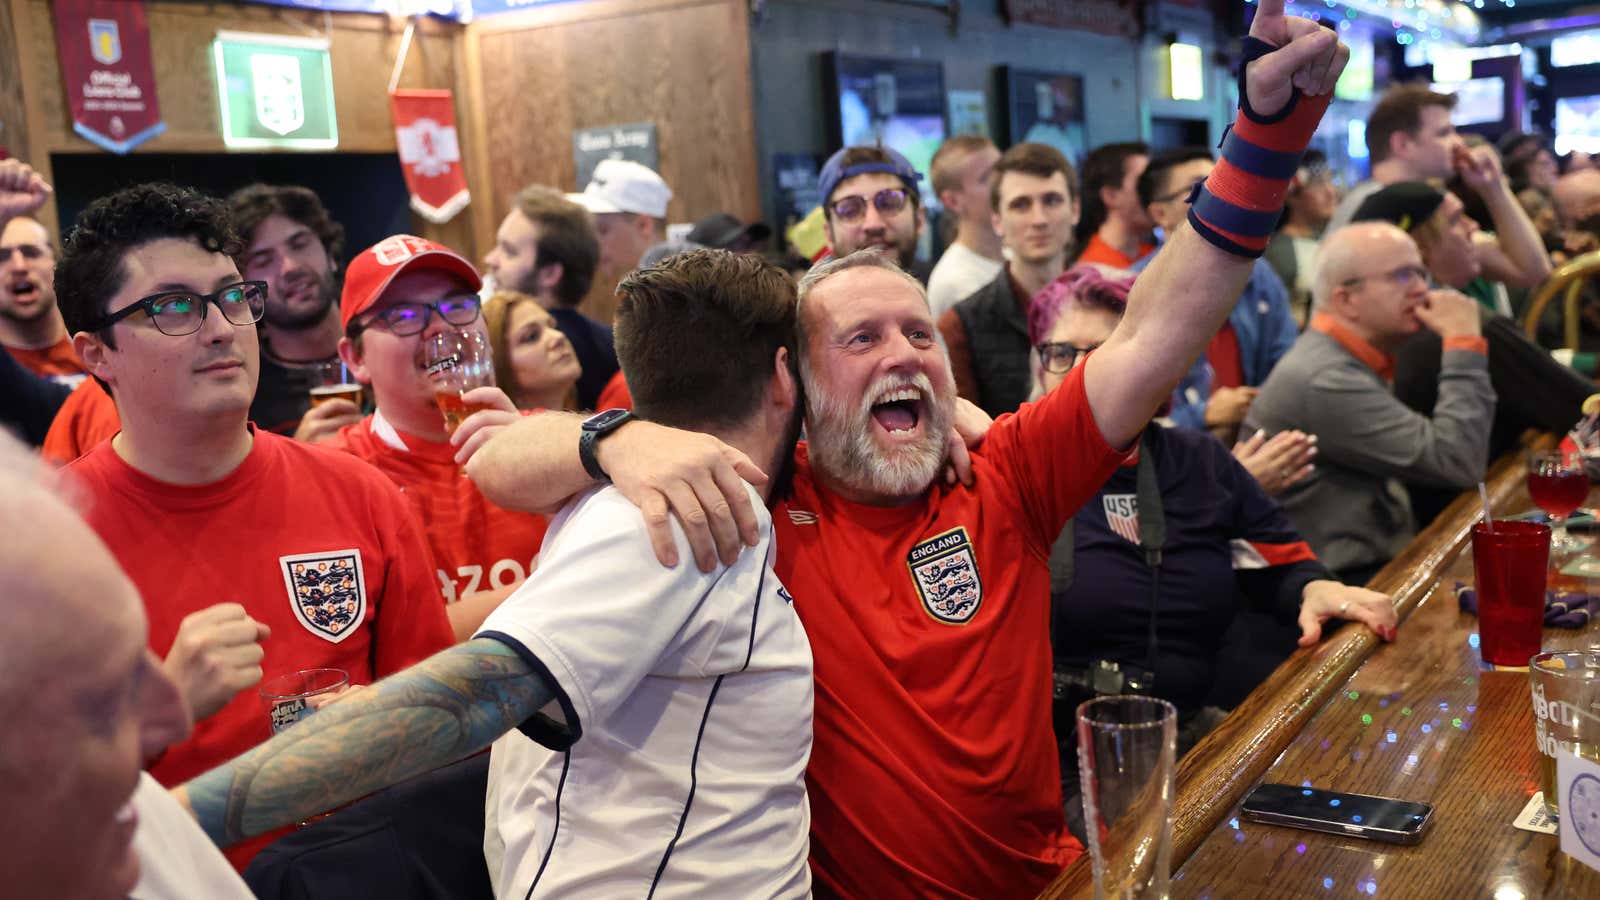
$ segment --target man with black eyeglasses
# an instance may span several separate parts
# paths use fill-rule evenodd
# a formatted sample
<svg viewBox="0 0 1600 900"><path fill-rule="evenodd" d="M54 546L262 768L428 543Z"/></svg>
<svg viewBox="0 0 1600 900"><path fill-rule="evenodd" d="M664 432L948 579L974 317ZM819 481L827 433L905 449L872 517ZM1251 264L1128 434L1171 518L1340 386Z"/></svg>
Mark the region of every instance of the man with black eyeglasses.
<svg viewBox="0 0 1600 900"><path fill-rule="evenodd" d="M1401 480L1464 491L1484 476L1496 398L1488 373L1488 350L1475 301L1452 289L1432 290L1416 244L1404 231L1386 222L1360 222L1326 236L1316 255L1312 322L1263 384L1245 421L1245 430L1302 431L1317 436L1320 457L1316 472L1279 498L1297 529L1318 556L1345 583L1363 585L1416 535L1412 507ZM1393 395L1394 351L1423 328L1437 333L1442 343L1437 398L1429 416L1412 410Z"/></svg>
<svg viewBox="0 0 1600 900"><path fill-rule="evenodd" d="M353 376L373 389L375 413L338 431L325 446L353 454L376 467L400 488L422 525L456 639L469 638L488 615L532 572L547 527L544 516L506 510L487 502L461 467L495 431L520 417L512 400L499 387L478 387L461 398L473 411L452 434L443 418L421 352L429 338L452 330L477 333L488 343L479 301L480 277L469 261L437 243L409 235L394 235L355 256L349 267L339 307L345 333L338 350Z"/></svg>
<svg viewBox="0 0 1600 900"><path fill-rule="evenodd" d="M58 300L77 353L115 402L122 430L68 467L89 495L86 518L145 597L150 641L198 721L192 736L168 750L150 771L165 786L179 783L259 743L270 734L266 710L253 686L263 678L323 667L343 669L353 684L372 682L451 644L450 630L432 574L429 550L403 497L382 475L356 460L248 426L259 366L256 326L266 307L265 283L243 281L232 259L240 244L220 200L169 185L141 185L95 200L79 217L54 273ZM234 847L228 856L240 868L277 833Z"/></svg>
<svg viewBox="0 0 1600 900"><path fill-rule="evenodd" d="M864 248L875 248L889 255L904 269L926 284L930 268L916 263L919 235L926 221L926 211L921 207L918 183L922 177L904 156L884 146L855 146L841 149L824 164L819 183L825 214L825 229L834 258L842 258Z"/></svg>

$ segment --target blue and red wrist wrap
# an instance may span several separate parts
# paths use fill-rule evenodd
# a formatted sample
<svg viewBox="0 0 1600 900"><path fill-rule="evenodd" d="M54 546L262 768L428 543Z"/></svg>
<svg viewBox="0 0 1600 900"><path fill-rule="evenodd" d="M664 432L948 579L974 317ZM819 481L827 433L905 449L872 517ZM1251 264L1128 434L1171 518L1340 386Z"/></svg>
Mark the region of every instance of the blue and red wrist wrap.
<svg viewBox="0 0 1600 900"><path fill-rule="evenodd" d="M1261 116L1251 108L1246 89L1243 64L1239 76L1240 111L1221 143L1221 158L1206 181L1191 194L1188 220L1199 235L1227 253L1249 258L1261 257L1281 214L1284 199L1301 158L1331 100L1331 93L1308 97L1295 87L1285 108L1271 116ZM1244 65L1278 48L1256 38L1244 38Z"/></svg>

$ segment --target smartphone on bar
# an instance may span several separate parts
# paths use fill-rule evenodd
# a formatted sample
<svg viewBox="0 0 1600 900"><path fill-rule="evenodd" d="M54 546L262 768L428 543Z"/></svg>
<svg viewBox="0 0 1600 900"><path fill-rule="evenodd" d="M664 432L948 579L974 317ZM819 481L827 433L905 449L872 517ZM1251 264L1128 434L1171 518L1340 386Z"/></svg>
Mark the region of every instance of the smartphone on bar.
<svg viewBox="0 0 1600 900"><path fill-rule="evenodd" d="M1241 815L1248 820L1406 845L1418 843L1433 820L1433 808L1428 804L1376 796L1328 791L1309 787L1270 783L1263 783L1253 790L1243 803Z"/></svg>

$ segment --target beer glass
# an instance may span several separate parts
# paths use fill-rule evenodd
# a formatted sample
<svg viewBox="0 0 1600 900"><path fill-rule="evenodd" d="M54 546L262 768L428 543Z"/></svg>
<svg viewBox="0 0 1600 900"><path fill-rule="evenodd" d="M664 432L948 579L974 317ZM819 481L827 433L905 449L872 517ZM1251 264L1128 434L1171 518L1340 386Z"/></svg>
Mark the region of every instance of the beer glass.
<svg viewBox="0 0 1600 900"><path fill-rule="evenodd" d="M1172 848L1172 820L1175 776L1176 710L1169 702L1153 698L1128 695L1096 698L1077 707L1078 752L1085 825L1092 861L1096 898L1164 898L1168 896Z"/></svg>
<svg viewBox="0 0 1600 900"><path fill-rule="evenodd" d="M298 671L268 679L260 685L259 692L267 704L272 733L276 734L310 715L345 689L350 681L345 670L334 668L318 668Z"/></svg>
<svg viewBox="0 0 1600 900"><path fill-rule="evenodd" d="M493 407L486 404L471 404L462 399L463 394L475 388L495 385L491 348L483 334L477 331L448 330L438 333L424 340L419 351L419 360L433 383L436 401L444 418L447 433L452 434L466 418L475 412Z"/></svg>
<svg viewBox="0 0 1600 900"><path fill-rule="evenodd" d="M1530 664L1531 687L1535 724L1535 737L1540 753L1541 782L1547 807L1553 815L1560 815L1556 781L1556 750L1560 747L1586 759L1600 760L1600 650L1592 650L1548 651L1534 656Z"/></svg>
<svg viewBox="0 0 1600 900"><path fill-rule="evenodd" d="M341 362L322 363L311 375L310 400L310 408L315 408L331 400L338 399L347 400L361 407L363 386L352 380L346 366Z"/></svg>

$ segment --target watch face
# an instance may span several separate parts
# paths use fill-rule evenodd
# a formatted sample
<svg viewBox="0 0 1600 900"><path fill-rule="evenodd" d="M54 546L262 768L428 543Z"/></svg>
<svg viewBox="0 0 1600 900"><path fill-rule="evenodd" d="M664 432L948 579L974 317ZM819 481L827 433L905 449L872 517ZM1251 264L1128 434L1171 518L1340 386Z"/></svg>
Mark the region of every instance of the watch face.
<svg viewBox="0 0 1600 900"><path fill-rule="evenodd" d="M596 414L583 421L582 429L590 431L604 431L631 417L631 412L624 409L611 409Z"/></svg>
<svg viewBox="0 0 1600 900"><path fill-rule="evenodd" d="M1583 774L1574 779L1570 786L1567 802L1562 805L1562 816L1570 822L1584 846L1592 853L1600 854L1600 780L1591 775Z"/></svg>

